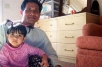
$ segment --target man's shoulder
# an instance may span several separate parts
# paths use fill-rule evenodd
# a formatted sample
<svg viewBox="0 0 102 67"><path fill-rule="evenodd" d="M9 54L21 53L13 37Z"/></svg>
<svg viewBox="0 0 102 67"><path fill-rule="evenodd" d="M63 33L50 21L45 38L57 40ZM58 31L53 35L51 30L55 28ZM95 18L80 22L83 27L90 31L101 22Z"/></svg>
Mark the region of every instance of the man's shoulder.
<svg viewBox="0 0 102 67"><path fill-rule="evenodd" d="M41 39L41 37L45 37L46 35L46 33L42 30L36 27L35 26L33 31L35 36L36 34L38 38L38 35Z"/></svg>
<svg viewBox="0 0 102 67"><path fill-rule="evenodd" d="M6 24L6 21L2 22L1 21L0 26L2 26Z"/></svg>
<svg viewBox="0 0 102 67"><path fill-rule="evenodd" d="M35 30L39 32L45 33L43 30L36 27L34 27Z"/></svg>
<svg viewBox="0 0 102 67"><path fill-rule="evenodd" d="M5 28L6 26L6 22L2 22L1 24L0 22L0 28L1 30Z"/></svg>

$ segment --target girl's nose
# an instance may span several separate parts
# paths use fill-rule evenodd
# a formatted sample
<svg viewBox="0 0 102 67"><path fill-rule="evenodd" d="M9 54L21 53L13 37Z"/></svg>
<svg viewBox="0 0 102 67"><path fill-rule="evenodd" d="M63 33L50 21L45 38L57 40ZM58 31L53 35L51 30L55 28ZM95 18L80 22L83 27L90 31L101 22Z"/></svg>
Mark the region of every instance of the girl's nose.
<svg viewBox="0 0 102 67"><path fill-rule="evenodd" d="M14 36L15 39L18 39L20 37L18 36Z"/></svg>

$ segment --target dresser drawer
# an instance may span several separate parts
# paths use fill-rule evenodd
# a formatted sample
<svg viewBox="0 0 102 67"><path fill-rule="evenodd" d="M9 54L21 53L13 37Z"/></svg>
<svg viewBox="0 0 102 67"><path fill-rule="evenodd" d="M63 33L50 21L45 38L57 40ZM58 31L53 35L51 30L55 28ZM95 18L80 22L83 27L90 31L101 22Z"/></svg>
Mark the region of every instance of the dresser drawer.
<svg viewBox="0 0 102 67"><path fill-rule="evenodd" d="M47 31L57 31L57 20L55 19L51 20L50 19L47 23Z"/></svg>
<svg viewBox="0 0 102 67"><path fill-rule="evenodd" d="M39 21L35 23L35 26L43 30L44 31L46 31L47 28L45 27L47 27L46 22L47 24L47 20L39 20Z"/></svg>
<svg viewBox="0 0 102 67"><path fill-rule="evenodd" d="M66 21L66 19L62 19L58 20L58 30L73 30L74 27L73 26L75 25L73 20L69 20L69 22ZM73 27L73 28L72 29L72 27Z"/></svg>
<svg viewBox="0 0 102 67"><path fill-rule="evenodd" d="M46 33L48 37L51 42L56 42L57 40L56 36L56 32L44 32Z"/></svg>
<svg viewBox="0 0 102 67"><path fill-rule="evenodd" d="M81 17L77 16L77 17L75 16L73 17L68 17L61 19L58 20L58 30L75 30L82 29L83 25L86 24L86 18L83 16L79 16Z"/></svg>
<svg viewBox="0 0 102 67"><path fill-rule="evenodd" d="M77 57L76 56L76 54L77 48L75 44L69 44L57 43L57 54L63 56Z"/></svg>
<svg viewBox="0 0 102 67"><path fill-rule="evenodd" d="M77 36L78 37L82 35L82 30L76 30L74 31L61 31L57 32L57 42L62 43L76 43Z"/></svg>

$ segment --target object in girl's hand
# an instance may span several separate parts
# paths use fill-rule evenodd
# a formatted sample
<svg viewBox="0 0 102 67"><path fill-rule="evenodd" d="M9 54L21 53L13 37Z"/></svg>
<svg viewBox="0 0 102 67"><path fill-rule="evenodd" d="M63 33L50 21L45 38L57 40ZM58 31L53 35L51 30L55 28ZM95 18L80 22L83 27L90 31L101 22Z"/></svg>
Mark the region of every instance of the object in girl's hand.
<svg viewBox="0 0 102 67"><path fill-rule="evenodd" d="M42 58L40 56L36 55L31 55L29 56L28 67L41 67L40 63L42 62ZM51 65L51 60L48 58L49 67L53 67L52 63Z"/></svg>

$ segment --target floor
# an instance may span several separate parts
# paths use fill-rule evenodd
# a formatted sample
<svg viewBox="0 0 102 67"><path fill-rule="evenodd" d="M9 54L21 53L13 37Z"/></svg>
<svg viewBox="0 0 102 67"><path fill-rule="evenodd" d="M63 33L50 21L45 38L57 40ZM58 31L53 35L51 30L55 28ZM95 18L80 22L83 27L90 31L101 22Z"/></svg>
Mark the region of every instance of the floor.
<svg viewBox="0 0 102 67"><path fill-rule="evenodd" d="M62 66L63 67L75 67L75 64L74 63L70 63L61 61L60 62Z"/></svg>

